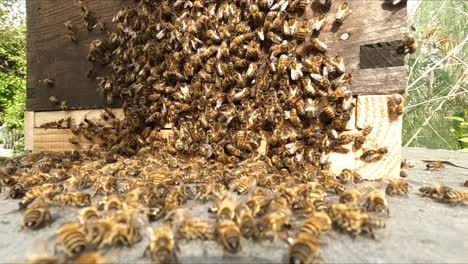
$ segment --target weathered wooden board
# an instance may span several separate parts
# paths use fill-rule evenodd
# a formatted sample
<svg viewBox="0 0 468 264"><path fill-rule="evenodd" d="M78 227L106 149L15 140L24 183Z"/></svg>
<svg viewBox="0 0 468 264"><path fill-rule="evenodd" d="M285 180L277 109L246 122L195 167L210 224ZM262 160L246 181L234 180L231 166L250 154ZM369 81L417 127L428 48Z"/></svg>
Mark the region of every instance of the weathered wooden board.
<svg viewBox="0 0 468 264"><path fill-rule="evenodd" d="M55 96L60 100L66 100L70 109L80 109L101 108L106 106L105 98L96 91L97 83L96 79L89 79L85 77L89 66L87 59L90 41L100 38L105 34L97 28L89 33L83 23L81 11L75 0L27 0L27 48L28 70L27 93L27 110L32 111L42 111L59 110L60 108L49 101L49 96ZM84 0L85 5L91 10L97 14L98 18L103 20L111 30L111 19L121 6L136 4L132 1L111 0ZM64 23L69 20L74 24L78 42L74 43L67 38ZM42 81L47 78L54 81L55 85L50 88ZM120 102L116 102L113 106L118 106Z"/></svg>
<svg viewBox="0 0 468 264"><path fill-rule="evenodd" d="M330 11L327 15L328 22L319 37L322 40L328 45L328 56L341 55L345 60L346 68L352 75L352 90L354 95L404 93L406 82L406 72L402 66L384 68L366 69L361 69L361 46L403 40L407 31L407 12L406 3L402 3L395 6L387 3L392 1L360 0L352 1L338 0L334 0ZM335 18L338 7L342 2L348 2L353 11L340 26L332 22ZM343 34L348 34L349 38L345 40L341 39ZM386 59L380 56L381 61Z"/></svg>

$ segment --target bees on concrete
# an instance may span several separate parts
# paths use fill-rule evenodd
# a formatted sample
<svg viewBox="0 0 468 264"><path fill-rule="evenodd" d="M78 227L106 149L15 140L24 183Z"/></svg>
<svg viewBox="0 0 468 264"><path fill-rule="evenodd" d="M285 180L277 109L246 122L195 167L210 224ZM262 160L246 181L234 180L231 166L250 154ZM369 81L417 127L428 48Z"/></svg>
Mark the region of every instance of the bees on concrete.
<svg viewBox="0 0 468 264"><path fill-rule="evenodd" d="M426 164L426 170L434 171L439 170L443 170L445 167L445 163L442 161L430 161L430 162Z"/></svg>
<svg viewBox="0 0 468 264"><path fill-rule="evenodd" d="M193 240L197 239L204 240L215 240L215 223L210 221L203 220L199 218L193 217L187 217L181 221L180 225L178 226L177 233L181 238L188 240Z"/></svg>
<svg viewBox="0 0 468 264"><path fill-rule="evenodd" d="M144 252L146 256L149 253L153 262L156 263L166 264L167 263L178 263L177 255L178 247L176 243L172 229L167 225L163 225L163 226L156 228L153 230L150 243Z"/></svg>
<svg viewBox="0 0 468 264"><path fill-rule="evenodd" d="M361 176L355 171L348 169L343 169L341 173L337 176L340 181L345 184L349 182L358 183L362 182L363 180Z"/></svg>
<svg viewBox="0 0 468 264"><path fill-rule="evenodd" d="M316 237L332 228L332 221L328 215L327 213L321 212L315 212L314 215L306 219L304 223L298 232L302 232L310 234Z"/></svg>
<svg viewBox="0 0 468 264"><path fill-rule="evenodd" d="M87 223L89 221L95 221L101 218L99 210L95 207L87 207L80 210L78 217L79 222L83 225Z"/></svg>
<svg viewBox="0 0 468 264"><path fill-rule="evenodd" d="M441 185L437 185L432 187L430 186L421 187L419 190L424 198L426 196L433 198L442 199L445 195L448 192L453 190L453 189L447 186Z"/></svg>
<svg viewBox="0 0 468 264"><path fill-rule="evenodd" d="M339 199L340 203L353 203L359 200L369 193L375 191L375 186L371 184L367 184L357 189L348 190L341 193Z"/></svg>
<svg viewBox="0 0 468 264"><path fill-rule="evenodd" d="M447 203L448 203L452 206L456 206L460 204L468 202L468 191L462 191L450 190L446 192L445 192L443 197L442 200Z"/></svg>
<svg viewBox="0 0 468 264"><path fill-rule="evenodd" d="M52 199L55 201L63 205L69 205L77 207L82 207L89 206L91 203L91 195L88 194L80 191L76 191L74 192L68 192L61 194L57 195Z"/></svg>
<svg viewBox="0 0 468 264"><path fill-rule="evenodd" d="M49 227L52 220L52 219L51 215L45 203L43 202L35 202L27 208L23 216L22 223L22 228L26 228L34 230L42 227L45 225L49 225Z"/></svg>
<svg viewBox="0 0 468 264"><path fill-rule="evenodd" d="M366 202L364 203L364 207L367 211L372 212L383 213L387 215L388 217L389 213L388 203L385 197L385 193L379 190L375 190L370 193L369 194L366 199Z"/></svg>
<svg viewBox="0 0 468 264"><path fill-rule="evenodd" d="M76 259L74 263L80 264L79 263L98 264L104 264L108 263L105 257L96 252L85 252L87 253L80 254Z"/></svg>
<svg viewBox="0 0 468 264"><path fill-rule="evenodd" d="M88 247L88 243L82 229L80 224L71 222L72 223L65 223L58 229L57 234L58 244L62 245L64 252L70 257L74 257L79 255L85 251Z"/></svg>
<svg viewBox="0 0 468 264"><path fill-rule="evenodd" d="M405 180L401 179L395 179L389 181L386 188L386 194L391 195L389 196L401 195L408 196L409 190L409 185Z"/></svg>
<svg viewBox="0 0 468 264"><path fill-rule="evenodd" d="M294 239L294 241L289 249L288 255L288 259L289 263L313 263L320 259L320 243L316 237L316 236L306 232L299 232Z"/></svg>
<svg viewBox="0 0 468 264"><path fill-rule="evenodd" d="M217 223L216 228L216 236L219 242L223 247L225 251L233 254L238 253L241 249L241 233L239 228L235 222L231 220L222 220Z"/></svg>

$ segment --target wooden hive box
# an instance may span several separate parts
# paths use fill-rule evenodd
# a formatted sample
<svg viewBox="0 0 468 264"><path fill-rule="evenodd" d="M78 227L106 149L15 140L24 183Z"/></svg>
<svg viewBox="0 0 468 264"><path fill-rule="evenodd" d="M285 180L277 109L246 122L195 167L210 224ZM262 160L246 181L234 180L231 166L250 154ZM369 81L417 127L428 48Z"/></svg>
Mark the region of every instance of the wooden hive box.
<svg viewBox="0 0 468 264"><path fill-rule="evenodd" d="M318 38L328 44L328 56L340 55L344 57L347 69L352 75L352 90L357 106L348 128L350 134L369 125L375 127L368 138L377 146L387 146L390 152L383 160L373 163L364 163L359 160L360 152L345 154L332 153L331 157L334 171L339 172L344 168L356 169L365 179L374 179L384 177L398 177L401 154L401 142L402 118L390 121L387 106L387 96L405 93L406 71L404 63L404 55L399 52L407 31L407 10L405 1L394 6L389 1L359 0L349 1L353 12L340 27L328 22ZM27 44L28 71L27 92L27 111L25 115L25 137L26 149L34 151L50 150L55 151L87 148L93 143L81 138L81 144L73 145L68 141L73 135L70 129L48 129L40 128L44 123L70 117L79 122L86 117L91 118L98 117L106 105L105 100L96 90L97 81L86 78L88 68L87 53L92 40L102 37L102 33L98 28L89 33L83 25L80 9L72 0L59 1L53 0L27 1ZM109 0L85 0L86 5L111 27L112 17L121 7L135 5L135 1ZM77 43L73 43L67 38L64 24L69 19L76 27ZM55 96L60 100L67 100L69 111L60 111L60 107L49 102L49 96ZM334 0L329 16L333 18L341 0ZM108 107L115 108L119 115L123 116L119 101ZM54 81L54 87L47 86L43 79L50 79ZM264 144L261 151L265 151Z"/></svg>

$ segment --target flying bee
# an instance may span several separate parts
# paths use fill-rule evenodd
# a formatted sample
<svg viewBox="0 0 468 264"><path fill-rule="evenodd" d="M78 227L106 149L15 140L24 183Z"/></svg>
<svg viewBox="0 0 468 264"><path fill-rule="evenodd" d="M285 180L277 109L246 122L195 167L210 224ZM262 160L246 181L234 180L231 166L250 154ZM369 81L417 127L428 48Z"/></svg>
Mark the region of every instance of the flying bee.
<svg viewBox="0 0 468 264"><path fill-rule="evenodd" d="M426 170L436 171L437 170L442 170L446 167L445 166L444 162L440 161L430 161L430 162L426 164Z"/></svg>
<svg viewBox="0 0 468 264"><path fill-rule="evenodd" d="M456 206L465 202L468 202L468 191L462 191L450 190L446 192L445 192L442 199L444 202L448 203L452 206Z"/></svg>
<svg viewBox="0 0 468 264"><path fill-rule="evenodd" d="M169 225L165 225L154 229L151 239L150 243L143 254L145 255L149 253L153 262L163 264L178 263L177 255L178 247L174 238L174 235Z"/></svg>
<svg viewBox="0 0 468 264"><path fill-rule="evenodd" d="M452 188L442 185L437 185L433 187L421 187L419 190L422 194L423 197L428 196L432 198L442 199L448 191L453 191L453 189Z"/></svg>
<svg viewBox="0 0 468 264"><path fill-rule="evenodd" d="M93 207L87 207L82 209L81 209L78 216L79 222L83 225L89 221L94 221L100 219L100 214L97 208Z"/></svg>
<svg viewBox="0 0 468 264"><path fill-rule="evenodd" d="M409 185L405 180L401 179L393 179L395 180L390 180L386 188L386 194L393 196L396 195L403 195L408 196L409 190Z"/></svg>
<svg viewBox="0 0 468 264"><path fill-rule="evenodd" d="M359 200L363 197L369 193L374 191L376 187L371 184L367 184L357 189L348 190L341 193L339 199L340 203L353 203Z"/></svg>
<svg viewBox="0 0 468 264"><path fill-rule="evenodd" d="M385 197L385 193L379 190L375 190L370 193L366 199L366 202L364 203L364 207L367 211L372 212L385 213L388 217L389 213L388 203Z"/></svg>
<svg viewBox="0 0 468 264"><path fill-rule="evenodd" d="M315 235L304 232L299 232L296 236L292 244L289 249L288 255L288 259L289 263L313 263L320 259L319 253L320 249L320 244Z"/></svg>
<svg viewBox="0 0 468 264"><path fill-rule="evenodd" d="M58 229L57 233L58 243L62 245L64 250L67 255L71 257L79 255L87 249L88 245L86 238L79 223L65 223Z"/></svg>
<svg viewBox="0 0 468 264"><path fill-rule="evenodd" d="M388 148L386 147L381 147L377 149L366 150L365 149L363 153L360 157L360 159L365 162L375 162L381 160L388 152Z"/></svg>
<svg viewBox="0 0 468 264"><path fill-rule="evenodd" d="M355 149L360 149L365 142L367 138L368 135L372 132L373 128L371 125L369 125L367 126L358 132L360 133L355 137L355 145L354 143Z"/></svg>
<svg viewBox="0 0 468 264"><path fill-rule="evenodd" d="M222 220L217 224L216 231L217 237L220 243L226 251L233 254L238 253L241 249L241 235L240 230L236 223L231 220Z"/></svg>
<svg viewBox="0 0 468 264"><path fill-rule="evenodd" d="M388 97L387 98L387 106L390 120L395 120L400 116L403 114L403 107L404 103L403 96L398 94L399 95L395 95Z"/></svg>
<svg viewBox="0 0 468 264"><path fill-rule="evenodd" d="M46 224L50 226L52 219L51 215L46 205L42 202L36 202L29 206L26 210L23 216L22 224L22 228L26 228L34 230L42 227Z"/></svg>
<svg viewBox="0 0 468 264"><path fill-rule="evenodd" d="M349 182L358 183L362 182L363 180L361 176L355 171L348 169L343 169L341 173L338 175L338 179L343 183L345 184Z"/></svg>
<svg viewBox="0 0 468 264"><path fill-rule="evenodd" d="M338 8L338 10L335 17L335 22L341 24L352 12L352 10L348 2L343 2Z"/></svg>
<svg viewBox="0 0 468 264"><path fill-rule="evenodd" d="M319 38L311 38L310 41L314 48L319 51L323 53L326 52L328 48L326 44L318 39Z"/></svg>
<svg viewBox="0 0 468 264"><path fill-rule="evenodd" d="M402 53L407 54L412 54L418 49L419 45L417 40L413 37L411 37L407 36L403 42L403 46L401 47Z"/></svg>
<svg viewBox="0 0 468 264"><path fill-rule="evenodd" d="M332 221L328 215L327 213L321 212L316 212L310 217L305 220L303 225L302 226L299 231L300 232L308 233L317 237L324 232L325 232L331 229L332 225Z"/></svg>

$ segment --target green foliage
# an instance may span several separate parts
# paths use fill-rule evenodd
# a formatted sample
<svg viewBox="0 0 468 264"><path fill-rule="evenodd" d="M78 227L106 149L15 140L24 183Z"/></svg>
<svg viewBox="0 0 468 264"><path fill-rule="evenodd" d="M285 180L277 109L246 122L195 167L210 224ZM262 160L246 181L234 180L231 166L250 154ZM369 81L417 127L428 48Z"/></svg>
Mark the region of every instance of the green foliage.
<svg viewBox="0 0 468 264"><path fill-rule="evenodd" d="M408 84L407 105L405 113L403 135L403 142L412 146L432 148L459 149L461 145L457 138L453 137L450 129L452 120L445 118L447 116L453 116L463 112L468 105L468 88L467 84L468 78L467 45L458 45L466 42L466 28L468 28L468 1L441 0L439 1L420 1L412 20L412 24L416 30L409 33L419 41L419 50L408 57ZM446 57L448 57L437 66L434 66ZM454 48L458 48L453 53Z"/></svg>
<svg viewBox="0 0 468 264"><path fill-rule="evenodd" d="M459 143L461 148L463 149L467 149L468 147L468 107L467 107L464 112L462 116L451 116L447 117L447 119L452 121L453 122L452 126L450 130L453 136Z"/></svg>
<svg viewBox="0 0 468 264"><path fill-rule="evenodd" d="M24 12L21 6L25 2L21 0L0 0L0 125L5 125L12 128L22 129L23 125L26 96L26 56L25 52L26 42ZM15 150L21 151L23 143L21 139L16 145Z"/></svg>

